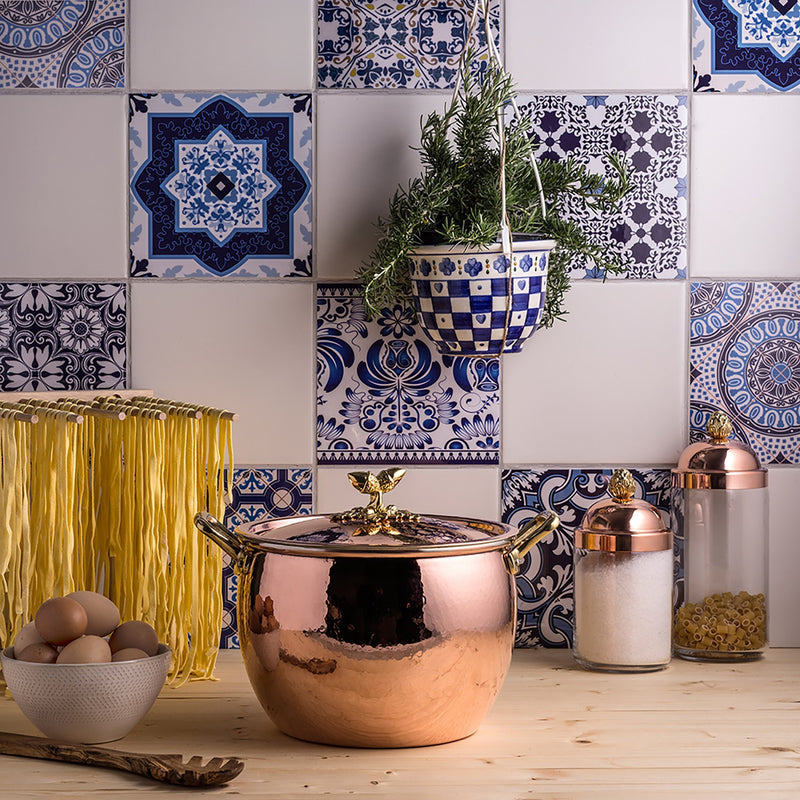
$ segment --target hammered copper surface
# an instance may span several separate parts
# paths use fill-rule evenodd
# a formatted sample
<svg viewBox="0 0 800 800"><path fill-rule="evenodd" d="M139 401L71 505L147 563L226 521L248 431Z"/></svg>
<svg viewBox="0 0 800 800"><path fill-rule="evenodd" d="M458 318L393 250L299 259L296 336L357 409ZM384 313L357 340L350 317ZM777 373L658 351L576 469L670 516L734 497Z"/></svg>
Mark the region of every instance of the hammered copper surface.
<svg viewBox="0 0 800 800"><path fill-rule="evenodd" d="M499 551L459 556L396 559L374 558L308 558L272 553L248 554L239 576L239 636L245 667L257 698L278 728L292 737L321 743L363 747L400 747L437 744L466 737L475 731L491 707L507 673L512 653L515 616L515 591Z"/></svg>

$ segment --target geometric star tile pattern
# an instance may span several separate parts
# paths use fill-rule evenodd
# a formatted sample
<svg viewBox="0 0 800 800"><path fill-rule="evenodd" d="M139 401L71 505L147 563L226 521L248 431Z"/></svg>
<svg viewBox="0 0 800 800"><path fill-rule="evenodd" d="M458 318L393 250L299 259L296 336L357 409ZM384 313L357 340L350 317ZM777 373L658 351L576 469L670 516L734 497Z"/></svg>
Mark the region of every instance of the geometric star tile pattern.
<svg viewBox="0 0 800 800"><path fill-rule="evenodd" d="M0 283L0 391L28 391L106 389L124 388L126 379L127 325L127 295L125 283Z"/></svg>
<svg viewBox="0 0 800 800"><path fill-rule="evenodd" d="M800 92L800 4L794 0L693 0L693 66L695 91L742 92L754 91L769 92Z"/></svg>
<svg viewBox="0 0 800 800"><path fill-rule="evenodd" d="M499 358L442 357L413 320L409 311L399 306L384 309L371 320L367 319L358 284L320 284L317 288L317 460L319 464L497 464L499 460L500 421Z"/></svg>
<svg viewBox="0 0 800 800"><path fill-rule="evenodd" d="M225 524L231 528L263 518L278 518L310 514L312 509L312 472L310 468L234 467L232 487L232 502L225 515ZM223 622L220 648L239 648L236 613L237 593L237 578L230 564L230 559L226 554L223 569Z"/></svg>
<svg viewBox="0 0 800 800"><path fill-rule="evenodd" d="M703 439L707 419L714 410L725 411L734 426L733 437L750 445L763 464L800 464L800 282L764 282L697 282L691 284L690 353L690 427L693 439Z"/></svg>
<svg viewBox="0 0 800 800"><path fill-rule="evenodd" d="M130 236L132 277L223 277L250 278L307 277L311 276L311 181L312 139L310 95L262 94L230 95L194 94L130 95L131 216Z"/></svg>
<svg viewBox="0 0 800 800"><path fill-rule="evenodd" d="M467 39L473 6L472 0L412 0L408 2L366 2L362 0L318 0L317 72L319 88L348 88L441 89L452 88L460 57ZM471 41L477 55L471 69L477 73L485 70L488 50L482 20L480 16ZM490 24L495 40L499 47L500 1L492 0L490 7Z"/></svg>
<svg viewBox="0 0 800 800"><path fill-rule="evenodd" d="M14 1L0 3L0 88L104 88L125 88L125 0L70 0L66 2L20 2Z"/></svg>
<svg viewBox="0 0 800 800"><path fill-rule="evenodd" d="M574 594L573 559L575 530L581 525L585 513L594 503L608 497L607 487L612 469L570 469L509 469L502 472L502 518L504 522L519 527L543 510L553 511L559 516L560 524L554 532L544 539L525 556L516 579L518 605L515 647L570 648L573 642L574 610ZM669 519L670 471L666 469L631 469L636 487L635 497L645 500L658 508L667 524ZM676 574L676 587L681 577Z"/></svg>
<svg viewBox="0 0 800 800"><path fill-rule="evenodd" d="M608 153L617 153L626 159L631 187L617 213L600 212L587 207L584 202L570 199L561 208L562 214L580 224L589 239L626 266L625 278L686 278L687 257L688 98L683 95L577 95L552 94L519 97L520 111L530 115L530 132L539 144L538 158L554 161L571 158L597 174L613 176L604 156ZM570 265L571 278L602 278L601 270L577 256Z"/></svg>

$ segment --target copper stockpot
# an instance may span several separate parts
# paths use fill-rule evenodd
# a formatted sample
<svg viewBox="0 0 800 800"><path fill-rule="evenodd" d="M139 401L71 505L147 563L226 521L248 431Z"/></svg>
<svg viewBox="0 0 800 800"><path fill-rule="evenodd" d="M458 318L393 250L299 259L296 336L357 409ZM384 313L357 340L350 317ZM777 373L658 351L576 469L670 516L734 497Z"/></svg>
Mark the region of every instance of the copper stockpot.
<svg viewBox="0 0 800 800"><path fill-rule="evenodd" d="M524 555L559 524L555 514L541 514L520 529L504 524L442 516L420 516L382 505L382 492L394 486L405 470L389 470L379 473L350 473L350 482L372 497L368 506L340 514L307 516L251 522L230 531L205 511L195 517L196 526L231 556L238 579L237 619L241 652L249 679L260 704L281 731L296 738L326 744L365 747L398 747L430 745L461 739L474 733L494 702L507 673L513 649L516 613L515 574Z"/></svg>

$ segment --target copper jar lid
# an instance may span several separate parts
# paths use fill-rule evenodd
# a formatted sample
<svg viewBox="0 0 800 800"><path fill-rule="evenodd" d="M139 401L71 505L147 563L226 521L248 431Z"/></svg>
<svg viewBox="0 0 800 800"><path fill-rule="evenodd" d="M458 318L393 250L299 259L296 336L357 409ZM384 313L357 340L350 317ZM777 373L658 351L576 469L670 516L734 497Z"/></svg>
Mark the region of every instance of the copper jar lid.
<svg viewBox="0 0 800 800"><path fill-rule="evenodd" d="M659 510L645 500L634 499L635 483L629 470L621 469L614 472L609 483L610 499L598 501L587 510L581 526L575 532L575 547L588 550L614 552L648 552L670 550L674 541L672 531L666 527Z"/></svg>
<svg viewBox="0 0 800 800"><path fill-rule="evenodd" d="M751 448L744 443L731 439L732 425L726 414L718 411L711 414L706 427L709 441L695 443L686 448L681 455L676 468L672 469L672 486L681 488L727 490L750 489L767 487L768 482L768 471L762 467L758 458Z"/></svg>

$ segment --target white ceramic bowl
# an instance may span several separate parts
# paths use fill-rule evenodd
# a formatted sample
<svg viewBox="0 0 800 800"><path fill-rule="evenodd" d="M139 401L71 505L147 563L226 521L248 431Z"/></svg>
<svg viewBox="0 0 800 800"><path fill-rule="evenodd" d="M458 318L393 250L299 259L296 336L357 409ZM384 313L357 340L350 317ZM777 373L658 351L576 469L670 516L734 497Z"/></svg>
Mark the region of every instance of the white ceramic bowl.
<svg viewBox="0 0 800 800"><path fill-rule="evenodd" d="M0 655L5 680L13 697L25 715L42 733L51 738L80 743L97 743L117 740L128 734L150 709L163 686L169 669L172 651L161 643L155 656L138 660L96 664L44 664L19 661L13 658L13 647L6 648Z"/></svg>

